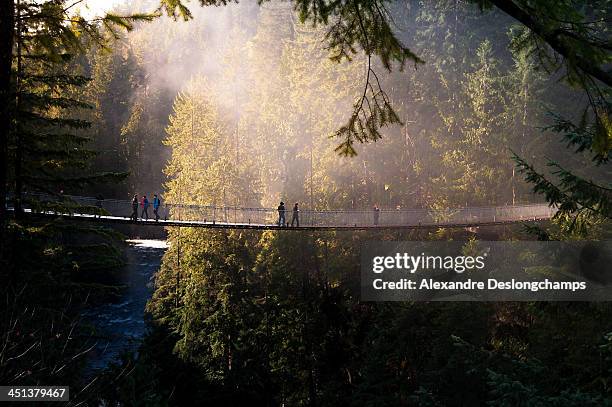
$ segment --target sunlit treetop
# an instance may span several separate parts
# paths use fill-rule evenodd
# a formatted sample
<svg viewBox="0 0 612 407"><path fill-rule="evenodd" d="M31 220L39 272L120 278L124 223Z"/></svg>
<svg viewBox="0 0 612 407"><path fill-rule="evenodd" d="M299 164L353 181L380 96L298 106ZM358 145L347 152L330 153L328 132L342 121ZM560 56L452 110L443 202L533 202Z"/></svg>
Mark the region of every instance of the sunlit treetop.
<svg viewBox="0 0 612 407"><path fill-rule="evenodd" d="M514 18L525 28L517 34L512 43L513 48L530 49L542 68L550 72L562 70L565 78L573 85L583 88L589 95L595 119L604 129L609 116L609 107L601 90L612 87L612 75L606 66L612 61L612 44L608 28L612 8L609 0L586 1L582 0L542 0L538 1L516 0L470 0L484 10L497 8ZM327 29L326 42L334 61L350 60L356 54L362 52L369 58L376 55L387 70L402 69L409 63L417 65L425 62L398 39L388 10L389 0L294 0L293 5L302 22L315 25L325 25ZM353 113L347 124L337 131L336 135L343 140L337 150L340 154L351 156L356 154L354 143L375 141L381 137L379 127L400 122L379 82L377 75L369 62L363 94L355 104ZM191 13L182 0L161 0L158 11L176 18L191 19ZM222 6L232 2L227 0L199 0L201 6ZM609 143L600 140L593 145L610 147ZM610 134L604 130L602 137L610 138ZM257 0L260 4L269 0Z"/></svg>
<svg viewBox="0 0 612 407"><path fill-rule="evenodd" d="M592 145L605 149L596 153L606 153L610 148L610 135L605 124L609 122L609 107L603 91L612 87L612 76L607 66L612 60L612 44L608 28L612 8L609 0L586 1L582 0L541 0L537 1L517 0L469 0L484 10L497 8L516 19L522 26L523 30L516 30L511 46L516 49L528 49L541 67L551 73L561 71L570 84L584 89L589 97L593 116L603 131L597 132L599 138ZM342 155L352 156L357 154L353 144L375 141L382 137L379 128L400 122L380 84L377 73L372 69L371 56L378 57L384 68L390 71L394 69L403 70L408 63L414 66L425 62L397 37L393 21L387 8L391 0L293 0L292 4L303 23L327 27L326 42L333 61L351 60L356 54L363 53L368 57L368 68L361 97L355 103L353 112L347 123L335 133L343 140L337 150ZM192 15L184 0L161 0L156 13L122 16L110 13L91 19L67 14L74 4L66 6L65 2L35 2L22 6L46 23L51 31L62 33L58 37L64 44L79 44L75 39L81 32L95 38L99 37L97 27L101 24L113 34L117 28L131 30L134 21L151 19L163 13L173 18L189 20ZM224 6L238 1L224 0L199 0L200 6ZM270 0L258 0L259 5Z"/></svg>
<svg viewBox="0 0 612 407"><path fill-rule="evenodd" d="M106 44L105 33L109 33L117 39L120 30L132 30L136 21L153 21L159 14L142 13L123 16L108 12L103 15L89 17L79 13L76 7L81 1L76 0L72 2L60 1L20 1L16 11L16 18L18 26L29 31L28 39L31 45L45 50L48 57L56 57L62 54L71 53L82 50L84 36L101 44Z"/></svg>

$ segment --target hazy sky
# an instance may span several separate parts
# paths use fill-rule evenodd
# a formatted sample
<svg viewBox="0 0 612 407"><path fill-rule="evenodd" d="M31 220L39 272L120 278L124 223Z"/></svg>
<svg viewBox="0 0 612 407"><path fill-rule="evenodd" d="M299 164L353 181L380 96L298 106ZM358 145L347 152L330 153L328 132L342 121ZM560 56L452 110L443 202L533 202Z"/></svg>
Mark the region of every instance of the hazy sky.
<svg viewBox="0 0 612 407"><path fill-rule="evenodd" d="M79 4L74 8L80 10L81 14L87 17L95 16L103 14L109 10L115 5L121 2L121 0L86 0Z"/></svg>

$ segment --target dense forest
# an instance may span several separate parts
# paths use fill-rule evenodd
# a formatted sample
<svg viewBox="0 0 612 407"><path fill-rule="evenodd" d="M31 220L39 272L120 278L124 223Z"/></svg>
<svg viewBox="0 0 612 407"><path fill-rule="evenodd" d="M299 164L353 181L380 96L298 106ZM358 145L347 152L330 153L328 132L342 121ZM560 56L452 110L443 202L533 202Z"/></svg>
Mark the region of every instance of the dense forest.
<svg viewBox="0 0 612 407"><path fill-rule="evenodd" d="M1 327L0 384L70 383L74 404L108 405L433 406L458 405L595 406L612 404L612 307L606 302L490 302L486 303L362 302L359 293L360 246L363 242L390 240L610 240L612 173L608 158L612 143L610 112L610 1L527 1L417 0L336 2L299 0L231 3L209 0L183 5L173 0L119 1L105 17L83 17L71 1L20 1L0 5L2 30L11 25L12 45L0 49L3 108L4 187L2 209L2 297L6 298ZM514 205L546 201L560 210L552 221L529 226L366 232L167 229L168 250L155 277L155 292L147 306L149 330L137 354L129 354L92 380L82 375L92 343L91 328L80 321L79 312L86 303L110 301L119 289L115 276L124 260L125 237L109 227L24 216L37 193L129 199L135 194L160 194L164 203L270 208L282 201L307 209L442 208ZM75 210L76 203L65 200L56 205Z"/></svg>

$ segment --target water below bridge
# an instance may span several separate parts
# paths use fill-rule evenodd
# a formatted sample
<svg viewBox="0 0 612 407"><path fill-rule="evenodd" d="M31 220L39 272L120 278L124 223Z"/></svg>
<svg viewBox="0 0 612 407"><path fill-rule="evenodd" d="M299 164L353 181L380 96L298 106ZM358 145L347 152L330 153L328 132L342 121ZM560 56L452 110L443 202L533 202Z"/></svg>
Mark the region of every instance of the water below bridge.
<svg viewBox="0 0 612 407"><path fill-rule="evenodd" d="M136 352L146 332L145 315L145 307L154 290L154 275L159 270L163 255L167 247L165 241L159 240L130 240L126 253L127 263L121 272L120 283L125 287L115 301L94 306L86 309L82 316L85 323L93 327L95 346L89 354L87 374L94 375L102 370L126 352Z"/></svg>

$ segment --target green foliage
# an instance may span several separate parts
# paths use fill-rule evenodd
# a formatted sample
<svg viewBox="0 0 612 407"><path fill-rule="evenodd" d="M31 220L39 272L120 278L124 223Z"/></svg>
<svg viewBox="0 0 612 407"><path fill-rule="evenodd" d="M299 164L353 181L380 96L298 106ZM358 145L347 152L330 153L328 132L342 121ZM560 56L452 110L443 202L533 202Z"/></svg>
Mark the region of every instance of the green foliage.
<svg viewBox="0 0 612 407"><path fill-rule="evenodd" d="M611 61L609 40L606 36L606 0L600 1L586 8L581 1L543 1L533 4L520 1L507 2L491 0L473 0L483 10L496 7L522 23L525 29L515 36L512 46L514 52L529 49L539 67L553 72L564 65L566 77L571 84L576 84L588 92L594 78L608 86L612 85L612 79L602 66ZM391 27L391 16L386 7L386 1L380 0L346 1L296 0L295 6L302 22L327 26L326 40L328 49L332 51L332 60L340 62L344 59L350 60L361 48L368 58L377 55L386 69L391 70L394 63L398 64L401 71L408 60L416 64L423 63L422 59L405 46ZM362 102L358 102L347 124L339 129L336 134L346 139L336 150L343 155L354 156L356 152L353 145L356 140L363 143L378 140L380 135L374 128L401 122L395 119L394 109L385 103L375 103L375 109L366 110ZM179 0L161 1L161 8L174 17L182 16L186 20L192 17L189 11ZM378 95L385 95L379 81L370 80L370 70L368 70L363 97L371 90L373 99ZM228 4L225 0L201 0L201 6ZM608 127L608 119L601 121L604 127ZM363 121L358 118L360 113L364 115ZM558 60L555 55L562 55L562 60ZM603 138L609 139L609 130ZM380 121L381 117L391 119ZM607 109L603 116L607 118ZM377 87L376 92L370 87Z"/></svg>
<svg viewBox="0 0 612 407"><path fill-rule="evenodd" d="M588 234L592 226L612 219L612 211L611 189L579 177L568 171L555 162L550 162L546 165L553 169L552 176L558 177L558 184L554 183L539 172L535 168L516 155L514 157L520 172L524 174L526 181L533 184L533 189L535 193L543 194L548 202L559 209L554 218L562 222L568 233L576 232L584 236Z"/></svg>
<svg viewBox="0 0 612 407"><path fill-rule="evenodd" d="M339 154L345 156L355 156L357 153L354 147L354 142L364 143L381 139L380 127L401 123L370 62L372 56L378 56L383 67L390 72L395 64L402 71L408 61L416 65L425 62L403 44L394 31L390 22L390 14L387 8L387 1L373 0L363 1L331 2L316 0L300 0L295 2L294 7L299 14L301 23L311 25L315 28L322 26L326 31L325 35L326 47L330 54L329 59L339 64L345 60L351 61L357 53L363 51L368 58L368 70L363 87L363 94L354 105L354 110L347 123L336 131L335 136L345 140L335 149ZM179 0L161 1L160 9L175 18L181 17L186 20L192 17L190 12ZM228 4L226 0L200 0L202 6Z"/></svg>
<svg viewBox="0 0 612 407"><path fill-rule="evenodd" d="M172 148L173 156L165 171L170 179L167 185L166 201L189 204L230 206L239 203L247 207L258 201L258 186L254 174L254 163L246 159L239 162L232 160L235 146L231 136L226 130L214 105L209 102L214 99L214 94L203 79L194 79L182 94L177 97L167 132L169 137L163 142ZM206 163L207 167L203 169L198 163Z"/></svg>
<svg viewBox="0 0 612 407"><path fill-rule="evenodd" d="M427 405L605 405L610 402L608 340L609 323L603 323L611 311L607 304L487 304L361 303L358 299L358 246L363 236L329 234L298 236L285 233L233 233L191 230L171 233L172 245L158 278L156 294L149 306L157 324L175 335L160 359L175 357L194 369L190 382L199 384L192 398L232 404L247 398L254 404L302 404L367 406L412 403ZM159 392L166 394L175 386L186 387L185 378L166 377L159 382ZM180 405L181 394L170 400ZM160 380L160 373L150 380Z"/></svg>
<svg viewBox="0 0 612 407"><path fill-rule="evenodd" d="M611 77L603 68L610 60L609 39L606 32L606 23L609 4L606 0L593 2L588 5L581 1L542 1L532 4L520 0L511 2L490 1L490 3L512 16L526 27L513 46L517 48L527 46L531 48L541 67L551 72L564 68L564 74L569 82L585 89L590 86L592 80L597 79L609 87L612 83ZM556 58L559 54L563 59Z"/></svg>
<svg viewBox="0 0 612 407"><path fill-rule="evenodd" d="M355 140L361 143L380 140L382 136L379 130L380 128L390 124L401 124L399 117L392 107L389 99L380 86L380 82L371 66L371 61L368 56L368 75L366 79L366 84L364 92L361 98L355 103L353 114L346 125L342 126L333 136L345 139L340 145L335 148L336 152L345 157L354 157L358 154L354 147ZM370 75L376 78L378 85L378 89L376 92L370 83Z"/></svg>
<svg viewBox="0 0 612 407"><path fill-rule="evenodd" d="M534 157L548 147L532 130L541 124L539 103L556 104L555 95L541 96L545 81L537 69L555 61L542 62L542 39L552 45L549 31L515 31L512 56L504 53L490 27L508 28L500 13L482 17L479 11L460 2L415 3L413 39L429 64L379 79L375 70L420 63L390 22L387 1L294 1L304 24L278 24L291 18L289 8L262 9L253 38L239 27L228 32L228 41L245 46L226 53L224 71L235 80L219 85L197 74L178 96L147 90L145 49L186 62L191 57L172 47L179 34L168 34L163 45L157 36L135 33L113 51L97 48L78 64L66 55L85 34L93 41L117 34L109 27L89 34L86 20L77 19L75 29L50 25L32 45L26 71L20 71L20 126L22 179L29 190L75 188L114 174L96 176L85 170L93 157L86 147L93 118L96 147L108 154L96 163L134 172L129 189L153 189L141 179L156 171L146 161L161 152L161 137L172 151L167 167L167 202L265 207L287 198L325 208L364 208L373 204L442 207L528 200L527 195L516 185L506 146L512 146L520 157ZM148 307L154 324L137 361L127 358L100 380L99 398L105 402L139 405L192 404L259 405L604 405L610 401L610 307L606 304L366 304L358 300L359 247L362 240L415 237L402 235L258 233L170 229L170 246L156 280L156 291ZM36 269L43 283L31 292L37 300L57 310L57 291L80 298L101 285L88 279L120 265L120 251L102 230L93 242L90 232L58 224L27 227L18 223L15 254L25 273ZM559 211L558 219L576 233L582 220L595 224L610 216L609 188L551 163L553 182L522 158L515 157L520 169ZM29 372L2 364L1 377L26 377L33 382L52 379L77 381L59 366L74 355L51 337L72 324L65 320L47 341L33 329L55 310L22 325L35 339L20 340L10 328L4 341L40 370ZM532 17L538 25L552 17L570 19L557 38L574 50L562 51L571 83L586 79L583 63L605 64L606 55L591 55L594 31L581 29L583 12L570 12L575 2L535 4ZM603 168L608 158L610 126L600 98L580 126L560 118L550 130L561 133L568 144ZM328 139L336 130L346 142L338 151L354 157L357 142L378 141L376 150L365 146L357 159L338 160ZM177 0L163 0L158 13L189 20L191 13ZM130 29L132 24L111 14L99 22ZM254 74L242 82L237 62L244 58ZM53 356L42 364L27 351L30 346ZM352 112L351 121L343 128L334 110ZM228 89L234 98L239 114L226 110ZM30 305L16 301L9 316ZM380 128L395 122L403 126L384 133ZM226 1L202 0L201 5L226 5ZM548 231L537 230L543 240L557 237ZM78 97L87 82L87 101ZM90 83L80 70L94 73ZM80 75L65 75L69 65ZM319 46L326 39L331 55ZM477 1L481 7L502 3ZM367 62L355 57L364 50ZM15 326L12 315L3 325ZM91 103L95 111L82 112Z"/></svg>
<svg viewBox="0 0 612 407"><path fill-rule="evenodd" d="M9 229L12 238L7 242L11 255L2 266L0 292L5 301L4 311L0 319L0 334L5 345L0 353L0 379L4 383L19 385L34 385L53 382L77 383L81 380L86 354L92 345L87 330L80 324L79 313L84 304L108 299L116 294L117 287L108 285L98 274L109 276L124 263L121 250L121 236L106 229L81 228L58 221L50 223L23 222L10 224Z"/></svg>
<svg viewBox="0 0 612 407"><path fill-rule="evenodd" d="M587 152L592 154L592 160L599 166L608 162L609 159L607 151L610 148L605 148L606 143L604 140L597 142L596 138L598 134L609 134L600 127L599 120L593 124L589 124L587 118L588 109L585 111L579 125L552 113L554 124L544 128L544 130L551 131L560 135L567 143L567 147L575 147L575 153L580 153ZM600 147L595 147L596 142L602 145Z"/></svg>
<svg viewBox="0 0 612 407"><path fill-rule="evenodd" d="M102 37L95 24L77 16L72 21L63 2L21 2L17 11L16 50L14 69L15 95L14 130L9 145L9 180L14 186L17 211L21 211L24 192L32 193L41 192L57 194L62 190L76 190L95 183L118 181L127 175L116 172L90 174L90 165L95 153L87 148L90 122L81 118L81 111L93 107L82 99L81 90L90 80L77 69L75 74L65 73L76 66L71 53L83 51L84 41L82 36L87 36L89 40L100 41ZM109 25L128 24L128 20L138 20L139 16L124 19L116 16L110 16ZM22 16L28 17L21 21Z"/></svg>
<svg viewBox="0 0 612 407"><path fill-rule="evenodd" d="M580 156L589 155L599 172L604 171L603 179L609 171L605 168L612 143L612 132L610 126L609 88L612 84L612 78L602 67L610 61L609 36L606 32L607 2L596 2L587 6L581 2L569 1L549 3L544 1L530 6L519 1L505 4L493 1L493 3L519 20L525 27L515 30L511 45L512 49L519 52L528 51L539 67L549 73L560 71L569 84L581 90L589 102L578 120L570 120L557 113L551 113L554 122L543 129L557 134ZM519 170L526 175L526 180L534 185L532 190L544 194L551 205L556 205L560 209L557 218L566 232L586 235L592 226L609 219L610 197L608 185L602 182L585 180L584 173L594 174L593 170L581 170L582 175L563 167L553 160L549 160L547 166L551 168L552 175L559 178L558 184L549 180L545 174L539 173L523 159L524 154L520 153L515 159Z"/></svg>
<svg viewBox="0 0 612 407"><path fill-rule="evenodd" d="M135 22L144 21L150 21L158 16L154 14L137 14L125 16L110 13L98 18L90 20L78 15L73 15L71 10L74 5L66 1L41 1L21 0L17 11L18 21L22 19L21 27L30 27L32 31L28 37L32 47L47 58L52 58L54 62L60 62L63 54L68 53L74 54L85 50L84 39L92 40L100 44L108 44L101 26L114 35L118 35L118 30L133 30Z"/></svg>
<svg viewBox="0 0 612 407"><path fill-rule="evenodd" d="M2 164L8 166L8 178L0 180L11 187L16 216L2 232L2 252L0 256L0 291L4 304L0 325L3 346L0 357L0 381L16 385L36 385L62 382L78 385L82 380L86 357L91 349L90 332L81 324L80 315L85 304L113 298L119 287L108 283L114 279L116 270L124 264L121 241L123 237L107 229L73 225L60 220L40 221L20 217L25 201L31 201L35 192L58 194L60 190L75 191L89 184L123 179L126 174L94 172L89 165L94 152L87 148L89 122L81 117L82 111L91 108L82 98L82 89L89 81L75 62L74 55L84 50L87 41L101 41L97 23L69 15L70 1L24 1L16 2L15 46L9 43L9 63L12 67L10 96L2 101L9 108L7 137L2 139L9 155L0 157ZM80 208L73 202L66 200L55 203L53 209L61 211L83 210L100 214L99 208ZM34 211L51 207L42 202L34 202L31 207ZM123 20L113 16L107 23L113 25ZM71 399L77 403L82 394L75 392Z"/></svg>

